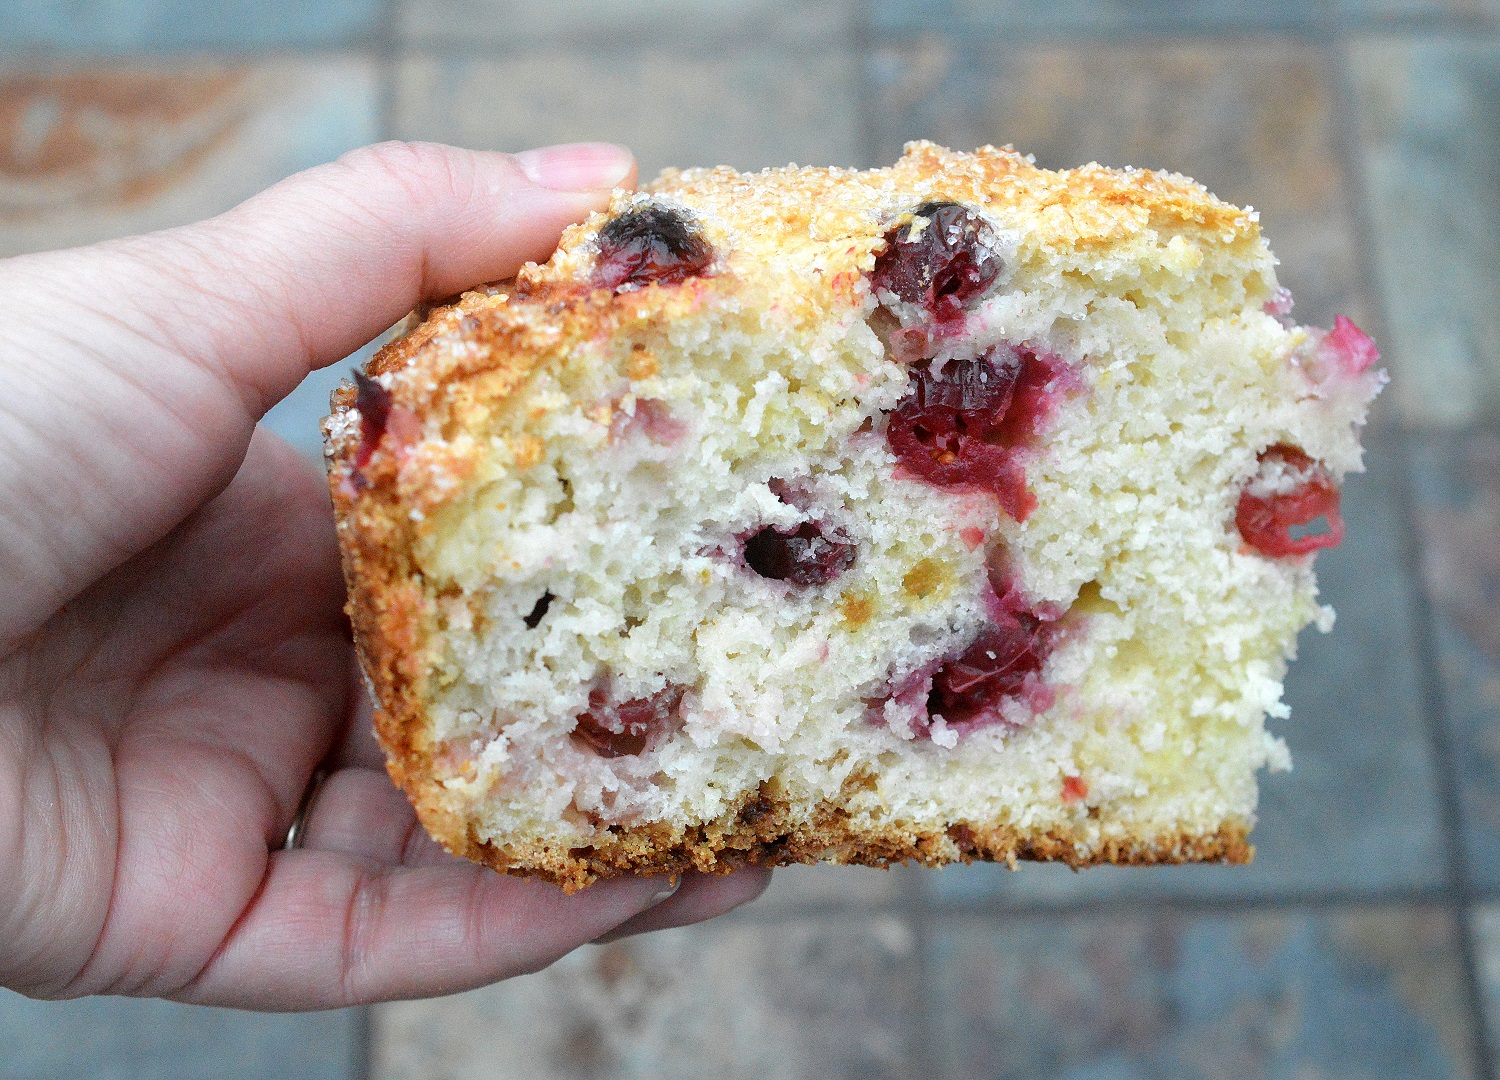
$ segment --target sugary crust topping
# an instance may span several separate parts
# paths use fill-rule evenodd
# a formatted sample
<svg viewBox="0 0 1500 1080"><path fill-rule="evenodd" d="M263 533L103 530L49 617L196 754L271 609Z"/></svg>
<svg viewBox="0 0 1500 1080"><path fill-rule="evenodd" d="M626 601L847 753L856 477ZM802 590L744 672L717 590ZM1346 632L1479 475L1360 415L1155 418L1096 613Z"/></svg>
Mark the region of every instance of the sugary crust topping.
<svg viewBox="0 0 1500 1080"><path fill-rule="evenodd" d="M1186 236L1201 243L1251 247L1261 243L1257 215L1214 198L1202 185L1176 174L1090 165L1062 172L1041 169L1012 149L984 147L971 153L954 152L928 142L913 142L894 166L869 171L787 167L746 175L727 168L667 170L641 193L617 192L609 211L568 229L548 263L523 267L514 286L487 285L430 310L372 360L368 373L382 378L394 399L448 432L465 427L513 393L539 361L579 341L670 321L726 286L711 279L690 279L674 289L640 289L617 295L587 285L603 223L651 200L690 210L740 286L753 291L757 279L798 275L809 314L858 293L888 230L924 201L951 200L985 209L1006 229L1022 231L1032 247L1075 249L1083 260L1099 245L1166 244L1170 237ZM337 396L328 438L331 458L342 462L353 450L352 433L337 417L352 401Z"/></svg>

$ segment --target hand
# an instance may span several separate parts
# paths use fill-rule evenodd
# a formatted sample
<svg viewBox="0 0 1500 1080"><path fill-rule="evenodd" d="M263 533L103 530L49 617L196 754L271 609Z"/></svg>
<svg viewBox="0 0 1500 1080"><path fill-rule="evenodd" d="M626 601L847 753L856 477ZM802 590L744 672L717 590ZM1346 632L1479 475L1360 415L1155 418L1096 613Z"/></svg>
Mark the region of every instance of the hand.
<svg viewBox="0 0 1500 1080"><path fill-rule="evenodd" d="M379 767L345 626L337 546L321 474L255 422L311 370L344 357L420 302L513 274L524 260L546 258L564 226L605 205L610 187L634 182L629 154L604 145L558 147L512 156L389 143L293 177L221 217L189 227L87 248L0 261L0 885L0 984L41 998L110 992L267 1009L315 1008L452 992L539 968L595 937L693 923L758 895L768 872L689 878L663 901L664 878L613 878L570 897L546 884L501 876L438 851ZM313 771L324 761L334 770L313 806L303 850L278 850Z"/></svg>

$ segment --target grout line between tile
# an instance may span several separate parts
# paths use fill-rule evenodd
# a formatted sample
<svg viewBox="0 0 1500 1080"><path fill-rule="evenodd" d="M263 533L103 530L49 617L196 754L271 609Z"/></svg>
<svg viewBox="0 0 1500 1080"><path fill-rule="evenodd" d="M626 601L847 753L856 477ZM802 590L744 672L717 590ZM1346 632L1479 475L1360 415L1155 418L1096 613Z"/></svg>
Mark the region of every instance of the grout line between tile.
<svg viewBox="0 0 1500 1080"><path fill-rule="evenodd" d="M1479 971L1473 916L1476 897L1463 836L1463 812L1454 743L1448 724L1448 703L1442 683L1433 626L1433 613L1421 574L1420 546L1416 531L1416 496L1409 467L1412 432L1397 418L1385 435L1401 462L1395 484L1402 561L1410 582L1409 611L1412 619L1420 693L1438 789L1448 889L1444 902L1454 917L1469 1009L1476 1077L1480 1080L1496 1080L1493 1044ZM1378 331L1384 330L1384 298L1378 290L1371 257L1374 225L1369 215L1369 194L1364 182L1357 126L1357 99L1353 89L1348 46L1349 27L1344 26L1333 46L1330 68L1336 76L1335 96L1342 120L1336 127L1336 137L1350 192L1360 283L1371 303Z"/></svg>
<svg viewBox="0 0 1500 1080"><path fill-rule="evenodd" d="M771 923L803 919L901 917L920 923L957 918L1007 918L1042 916L1109 916L1149 910L1171 911L1187 915L1256 913L1406 906L1452 906L1452 891L1446 885L1376 890L1342 889L1293 891L1252 896L1158 895L1125 894L1071 898L1021 900L992 896L969 900L935 900L922 876L915 874L895 900L864 905L825 901L783 905L760 912L752 907L730 916L738 922Z"/></svg>
<svg viewBox="0 0 1500 1080"><path fill-rule="evenodd" d="M937 1078L940 1074L934 1004L936 987L934 977L932 931L933 921L926 876L912 873L901 885L898 907L907 918L912 936L917 1000L913 1004L914 1015L912 1056L917 1076Z"/></svg>
<svg viewBox="0 0 1500 1080"><path fill-rule="evenodd" d="M373 1026L372 1005L359 1007L355 1023L355 1047L348 1072L349 1080L371 1080L373 1065Z"/></svg>
<svg viewBox="0 0 1500 1080"><path fill-rule="evenodd" d="M396 137L395 124L396 71L401 52L398 25L402 0L384 0L375 52L378 75L378 121L381 140L389 140Z"/></svg>
<svg viewBox="0 0 1500 1080"><path fill-rule="evenodd" d="M1278 23L1219 23L1197 20L1151 26L1115 25L1036 27L965 25L937 36L959 39L974 46L1013 45L1019 47L1117 44L1122 45L1205 43L1255 39L1294 39L1318 43L1336 36L1356 35L1369 37L1456 34L1469 35L1500 32L1500 18L1452 12L1375 17L1351 16L1332 3L1321 15ZM872 26L874 46L911 41L914 30L885 30Z"/></svg>
<svg viewBox="0 0 1500 1080"><path fill-rule="evenodd" d="M879 167L882 163L876 160L881 148L878 117L875 104L877 91L872 75L876 33L868 11L868 0L855 0L853 11L852 44L856 66L855 74L860 128L861 151L865 168Z"/></svg>

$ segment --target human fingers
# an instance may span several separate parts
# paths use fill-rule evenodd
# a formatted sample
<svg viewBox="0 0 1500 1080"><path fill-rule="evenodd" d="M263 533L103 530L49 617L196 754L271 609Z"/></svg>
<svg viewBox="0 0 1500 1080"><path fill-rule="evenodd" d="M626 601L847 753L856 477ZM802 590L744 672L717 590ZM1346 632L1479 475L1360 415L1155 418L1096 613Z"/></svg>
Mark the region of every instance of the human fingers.
<svg viewBox="0 0 1500 1080"><path fill-rule="evenodd" d="M357 658L351 653L347 725L341 737L335 745L327 763L330 768L356 767L383 770L386 758L374 735L373 707L369 691Z"/></svg>
<svg viewBox="0 0 1500 1080"><path fill-rule="evenodd" d="M656 904L666 890L664 878L618 877L570 895L553 885L508 877L470 863L401 868L336 851L301 850L275 853L262 888L223 945L197 977L169 996L186 1001L268 1010L314 1009L452 993L535 971Z"/></svg>
<svg viewBox="0 0 1500 1080"><path fill-rule="evenodd" d="M322 782L305 811L302 847L309 850L337 851L392 866L462 864L435 844L423 829L406 797L396 788L383 770L359 767L337 769Z"/></svg>
<svg viewBox="0 0 1500 1080"><path fill-rule="evenodd" d="M691 872L683 875L679 889L669 898L614 928L597 939L601 943L648 932L693 924L716 917L757 898L766 890L772 879L772 870L765 867L745 867L728 874L707 874Z"/></svg>
<svg viewBox="0 0 1500 1080"><path fill-rule="evenodd" d="M308 808L304 845L309 849L337 851L390 865L418 866L461 865L461 861L446 852L426 834L407 800L379 770L352 768L333 773L318 791L315 802ZM746 867L728 875L689 872L678 877L672 895L602 935L598 941L610 941L637 934L696 923L721 915L760 896L772 881L770 868ZM673 887L664 878L664 887Z"/></svg>
<svg viewBox="0 0 1500 1080"><path fill-rule="evenodd" d="M184 228L85 248L0 260L0 566L5 566L9 601L0 616L0 645L15 640L83 586L156 541L230 480L246 450L255 420L311 369L335 361L376 335L420 301L513 273L525 260L546 256L567 224L606 204L610 187L634 182L634 161L620 148L591 144L505 155L418 144L382 144L290 178L217 219Z"/></svg>

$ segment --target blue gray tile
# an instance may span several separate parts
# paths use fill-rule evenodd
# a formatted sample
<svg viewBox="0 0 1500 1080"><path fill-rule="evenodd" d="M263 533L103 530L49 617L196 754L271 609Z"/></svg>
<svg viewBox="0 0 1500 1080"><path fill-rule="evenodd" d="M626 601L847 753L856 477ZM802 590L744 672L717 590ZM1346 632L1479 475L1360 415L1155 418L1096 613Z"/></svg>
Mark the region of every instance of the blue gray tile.
<svg viewBox="0 0 1500 1080"><path fill-rule="evenodd" d="M944 1059L944 1076L1015 1080L1141 1080L1165 1076L1180 1080L1285 1080L1339 1077L1348 1080L1437 1080L1474 1076L1473 1043L1456 934L1446 912L1415 908L1197 916L1162 914L1091 919L952 920L935 933L932 947L934 1042Z"/></svg>
<svg viewBox="0 0 1500 1080"><path fill-rule="evenodd" d="M1411 25L1422 27L1445 22L1456 23L1462 21L1493 24L1500 13L1500 5L1493 0L1334 0L1335 10L1353 25Z"/></svg>
<svg viewBox="0 0 1500 1080"><path fill-rule="evenodd" d="M1500 40L1488 36L1367 39L1351 47L1349 68L1354 91L1374 259L1387 330L1383 345L1394 380L1392 392L1407 423L1458 427L1500 407L1500 271L1493 257L1500 240L1500 105Z"/></svg>
<svg viewBox="0 0 1500 1080"><path fill-rule="evenodd" d="M1326 49L1286 39L1050 45L976 44L955 38L927 37L881 47L870 60L879 160L891 160L908 139L927 138L958 148L1012 144L1048 168L1066 168L1094 161L1113 166L1131 165L1187 173L1230 202L1258 208L1267 237L1282 262L1278 273L1297 298L1300 320L1326 326L1339 312L1363 321L1369 317L1360 290L1351 188L1340 155L1335 64Z"/></svg>
<svg viewBox="0 0 1500 1080"><path fill-rule="evenodd" d="M372 1077L381 1080L547 1080L558 1077L664 1080L714 1078L810 1077L869 1080L920 1075L913 1056L918 970L916 941L907 924L895 918L848 916L827 920L790 919L771 926L724 921L581 949L542 973L441 1000L380 1005L373 1010Z"/></svg>
<svg viewBox="0 0 1500 1080"><path fill-rule="evenodd" d="M560 141L603 139L624 143L636 152L644 179L666 166L728 164L745 170L786 164L859 165L862 153L858 103L858 65L852 51L840 50L814 55L760 46L686 53L651 48L597 53L584 49L547 49L503 60L414 55L401 64L396 99L396 133L403 138L433 139L488 149L514 150Z"/></svg>
<svg viewBox="0 0 1500 1080"><path fill-rule="evenodd" d="M771 885L763 895L730 917L758 920L832 909L861 910L894 908L913 895L925 872L919 868L902 866L887 869L820 864L782 867L776 870Z"/></svg>
<svg viewBox="0 0 1500 1080"><path fill-rule="evenodd" d="M1200 33L1217 30L1272 29L1310 29L1323 25L1330 11L1326 0L1267 0L1261 3L1241 3L1234 0L1056 0L1049 3L1021 0L869 0L872 21L878 30L888 34L1002 32L1008 37Z"/></svg>
<svg viewBox="0 0 1500 1080"><path fill-rule="evenodd" d="M37 1002L0 990L0 1075L7 1080L156 1080L267 1080L274 1077L295 1077L299 1080L360 1080L364 1057L364 1022L360 1009L297 1015L263 1014L121 998L90 998L67 1002Z"/></svg>
<svg viewBox="0 0 1500 1080"><path fill-rule="evenodd" d="M1476 966L1481 1002L1492 1044L1496 1033L1500 1033L1500 905L1486 903L1473 911L1471 924L1476 956ZM1500 1069L1500 1048L1492 1046L1490 1051L1492 1060L1492 1075Z"/></svg>
<svg viewBox="0 0 1500 1080"><path fill-rule="evenodd" d="M1452 743L1464 840L1473 881L1482 888L1500 889L1500 428L1446 435L1430 434L1413 436L1410 462L1423 575L1433 614L1433 639L1443 694L1443 707Z"/></svg>
<svg viewBox="0 0 1500 1080"><path fill-rule="evenodd" d="M230 65L200 61L111 63L88 68L0 61L0 256L85 243L187 223L222 211L289 174L326 161L378 137L380 92L375 65L366 58L329 54L316 59L280 58Z"/></svg>
<svg viewBox="0 0 1500 1080"><path fill-rule="evenodd" d="M330 399L334 390L345 380L351 380L354 368L362 366L374 353L376 343L372 343L344 360L309 374L288 396L272 408L261 420L261 425L285 440L305 456L321 465L323 461L323 447L320 424L330 411Z"/></svg>
<svg viewBox="0 0 1500 1080"><path fill-rule="evenodd" d="M1367 436L1369 472L1348 482L1343 500L1349 535L1341 547L1319 555L1318 570L1323 596L1340 614L1332 634L1305 631L1286 685L1292 718L1272 725L1291 745L1293 771L1261 777L1260 820L1253 837L1258 854L1250 867L1191 866L1155 869L1098 869L1075 873L1059 867L1023 866L1014 872L990 864L957 867L934 874L928 886L939 900L963 903L1071 903L1100 898L1184 896L1238 898L1385 892L1441 888L1445 871L1438 787L1425 720L1412 617L1412 583L1402 564L1401 462L1393 440L1374 431Z"/></svg>
<svg viewBox="0 0 1500 1080"><path fill-rule="evenodd" d="M610 49L721 47L743 48L750 43L777 43L799 49L848 46L857 22L859 0L555 0L544 5L525 0L399 0L398 30L403 40L419 44L483 44L489 51L513 54L540 47L563 45Z"/></svg>
<svg viewBox="0 0 1500 1080"><path fill-rule="evenodd" d="M211 5L188 0L9 0L0 7L0 52L91 53L153 52L162 50L221 48L240 50L287 46L349 44L370 38L378 27L383 6L382 0L318 0L315 4L298 0L219 0Z"/></svg>

